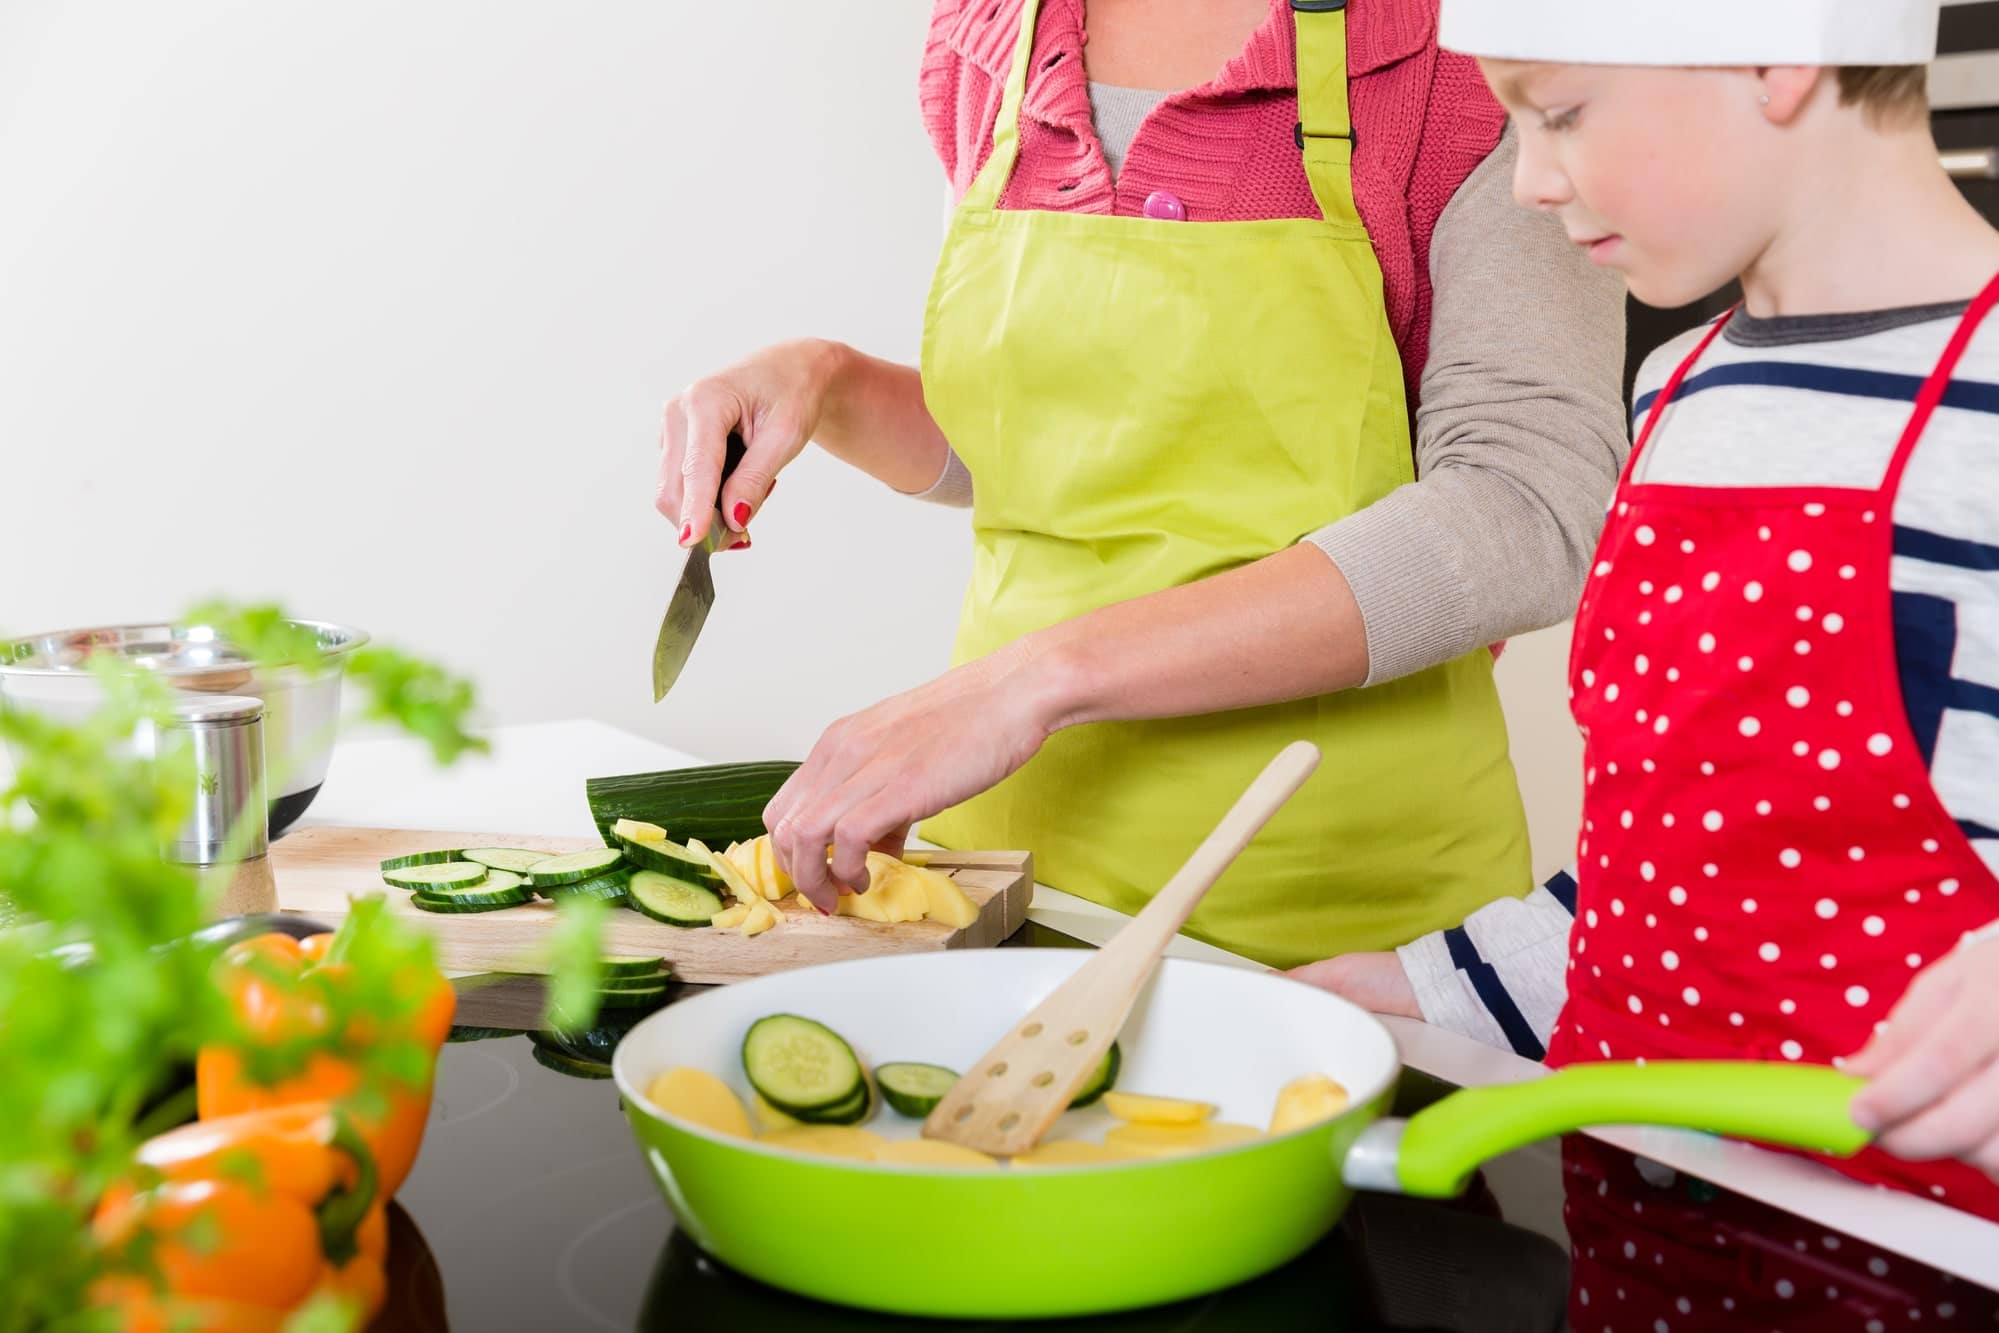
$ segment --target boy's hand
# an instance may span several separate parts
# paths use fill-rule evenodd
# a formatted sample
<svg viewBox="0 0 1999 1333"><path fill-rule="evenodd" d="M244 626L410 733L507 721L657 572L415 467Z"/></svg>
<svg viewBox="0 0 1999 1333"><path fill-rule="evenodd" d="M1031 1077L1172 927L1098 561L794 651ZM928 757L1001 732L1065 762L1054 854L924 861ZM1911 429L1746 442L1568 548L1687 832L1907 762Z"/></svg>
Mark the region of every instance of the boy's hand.
<svg viewBox="0 0 1999 1333"><path fill-rule="evenodd" d="M1293 979L1325 989L1375 1012L1419 1019L1422 1015L1416 996L1398 956L1392 952L1349 954L1301 966L1286 973Z"/></svg>
<svg viewBox="0 0 1999 1333"><path fill-rule="evenodd" d="M1871 1080L1850 1106L1854 1122L1876 1133L1878 1145L1898 1156L1919 1161L1954 1156L1999 1176L1999 1003L1999 937L1965 943L1920 973L1882 1027L1859 1053L1841 1063L1843 1068Z"/></svg>

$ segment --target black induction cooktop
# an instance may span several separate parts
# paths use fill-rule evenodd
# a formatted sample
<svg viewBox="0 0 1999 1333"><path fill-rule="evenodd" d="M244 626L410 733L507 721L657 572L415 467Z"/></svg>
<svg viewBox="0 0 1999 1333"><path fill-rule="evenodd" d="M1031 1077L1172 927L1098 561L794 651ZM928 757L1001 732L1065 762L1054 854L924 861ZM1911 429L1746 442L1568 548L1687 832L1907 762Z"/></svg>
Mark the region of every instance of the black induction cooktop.
<svg viewBox="0 0 1999 1333"><path fill-rule="evenodd" d="M1467 1199L1447 1204L1362 1195L1339 1227L1310 1254L1254 1283L1187 1304L1102 1318L1037 1324L1052 1333L1433 1329L1478 1333L1522 1331L1839 1330L1874 1333L1999 1326L1999 1295L1587 1139L1537 1145L1489 1164ZM401 1192L394 1227L391 1302L377 1328L401 1330L825 1330L970 1327L899 1319L799 1300L729 1271L677 1232L624 1121L616 1088L602 1073L620 1032L615 1024L567 1041L531 1031L539 994L529 980L461 982L460 1025L441 1059L433 1118L419 1164ZM1411 1071L1400 1093L1405 1113L1447 1089Z"/></svg>

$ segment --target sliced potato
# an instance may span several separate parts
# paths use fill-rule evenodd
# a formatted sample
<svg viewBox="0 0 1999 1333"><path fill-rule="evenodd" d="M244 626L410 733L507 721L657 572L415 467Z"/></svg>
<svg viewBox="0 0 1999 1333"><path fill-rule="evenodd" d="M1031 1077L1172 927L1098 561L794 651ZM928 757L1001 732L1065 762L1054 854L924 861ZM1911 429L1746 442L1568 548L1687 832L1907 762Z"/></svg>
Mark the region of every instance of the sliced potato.
<svg viewBox="0 0 1999 1333"><path fill-rule="evenodd" d="M1348 1108L1351 1098L1343 1085L1323 1074L1314 1074L1295 1079L1284 1087L1279 1093L1269 1131L1273 1135L1287 1133L1338 1116Z"/></svg>
<svg viewBox="0 0 1999 1333"><path fill-rule="evenodd" d="M905 864L902 873L922 887L925 895L925 914L928 919L939 921L954 928L968 927L978 921L979 909L949 876L937 871Z"/></svg>
<svg viewBox="0 0 1999 1333"><path fill-rule="evenodd" d="M748 917L751 910L751 904L747 902L740 902L715 914L710 921L712 927L720 929L733 929L741 926Z"/></svg>
<svg viewBox="0 0 1999 1333"><path fill-rule="evenodd" d="M661 842L666 840L668 836L667 831L662 827L646 822L621 818L615 821L612 830L614 836L644 842Z"/></svg>
<svg viewBox="0 0 1999 1333"><path fill-rule="evenodd" d="M795 891L795 884L777 861L771 837L765 835L755 840L759 870L758 881L770 899L780 899Z"/></svg>
<svg viewBox="0 0 1999 1333"><path fill-rule="evenodd" d="M802 1128L806 1127L804 1123L770 1105L762 1096L753 1094L752 1104L755 1112L755 1118L766 1134L782 1130Z"/></svg>
<svg viewBox="0 0 1999 1333"><path fill-rule="evenodd" d="M844 1126L804 1126L799 1128L778 1130L764 1135L759 1141L770 1146L807 1154L867 1161L886 1143L881 1136L868 1130Z"/></svg>
<svg viewBox="0 0 1999 1333"><path fill-rule="evenodd" d="M742 923L741 930L746 937L758 935L776 926L781 921L781 916L777 909L768 901L759 898L751 901L748 905L747 919Z"/></svg>
<svg viewBox="0 0 1999 1333"><path fill-rule="evenodd" d="M1032 1150L1009 1159L1014 1168L1032 1169L1065 1166L1105 1164L1132 1160L1144 1155L1106 1143L1062 1139L1042 1142Z"/></svg>
<svg viewBox="0 0 1999 1333"><path fill-rule="evenodd" d="M915 1139L891 1141L876 1150L872 1160L881 1163L922 1166L997 1168L999 1164L997 1159L961 1145L937 1140Z"/></svg>
<svg viewBox="0 0 1999 1333"><path fill-rule="evenodd" d="M1195 1125L1207 1120L1216 1112L1217 1107L1209 1103L1115 1091L1104 1094L1103 1103L1112 1115L1123 1121L1141 1124L1176 1126Z"/></svg>
<svg viewBox="0 0 1999 1333"><path fill-rule="evenodd" d="M748 1115L742 1102L726 1083L706 1071L689 1067L677 1067L659 1075L648 1088L646 1098L662 1111L719 1133L748 1138L752 1133Z"/></svg>
<svg viewBox="0 0 1999 1333"><path fill-rule="evenodd" d="M1214 1150L1263 1137L1263 1133L1250 1126L1220 1122L1201 1122L1192 1124L1131 1123L1120 1125L1107 1132L1104 1144L1114 1149L1149 1157L1168 1157Z"/></svg>
<svg viewBox="0 0 1999 1333"><path fill-rule="evenodd" d="M762 895L751 886L734 864L721 854L714 851L697 839L690 839L687 844L688 850L707 861L722 879L730 894L742 902L749 903L761 900Z"/></svg>

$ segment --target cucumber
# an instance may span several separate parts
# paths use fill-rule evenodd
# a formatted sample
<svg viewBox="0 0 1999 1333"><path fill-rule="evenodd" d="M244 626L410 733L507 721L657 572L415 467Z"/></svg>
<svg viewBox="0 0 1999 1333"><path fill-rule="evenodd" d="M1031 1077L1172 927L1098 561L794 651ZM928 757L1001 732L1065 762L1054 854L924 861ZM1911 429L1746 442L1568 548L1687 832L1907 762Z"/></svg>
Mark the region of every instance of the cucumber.
<svg viewBox="0 0 1999 1333"><path fill-rule="evenodd" d="M460 893L435 895L420 892L412 894L413 906L425 911L440 913L467 914L501 910L532 900L529 896L516 894L484 895Z"/></svg>
<svg viewBox="0 0 1999 1333"><path fill-rule="evenodd" d="M861 1064L848 1043L824 1025L795 1015L783 1014L764 1017L751 1025L742 1045L742 1063L750 1083L773 1107L802 1120L811 1114L841 1111L859 1100L864 1113L868 1090Z"/></svg>
<svg viewBox="0 0 1999 1333"><path fill-rule="evenodd" d="M870 1118L875 1104L873 1090L865 1083L855 1096L835 1107L812 1110L801 1110L793 1117L806 1124L850 1125L858 1124Z"/></svg>
<svg viewBox="0 0 1999 1333"><path fill-rule="evenodd" d="M665 959L660 957L621 955L613 955L602 958L603 977L608 981L617 978L670 973L670 968Z"/></svg>
<svg viewBox="0 0 1999 1333"><path fill-rule="evenodd" d="M592 815L608 845L614 841L613 827L620 817L667 828L683 844L695 838L711 846L725 847L733 842L750 840L763 834L762 814L771 799L799 765L791 761L730 764L588 779L585 791Z"/></svg>
<svg viewBox="0 0 1999 1333"><path fill-rule="evenodd" d="M618 843L629 862L640 869L662 873L680 879L717 888L723 885L722 877L709 860L681 845L670 841L648 842L626 839Z"/></svg>
<svg viewBox="0 0 1999 1333"><path fill-rule="evenodd" d="M644 976L628 977L610 977L603 979L599 986L599 993L603 994L635 992L661 988L673 979L669 970L661 970Z"/></svg>
<svg viewBox="0 0 1999 1333"><path fill-rule="evenodd" d="M384 873L409 867L438 864L463 859L463 852L456 850L438 850L388 858L380 862L380 870Z"/></svg>
<svg viewBox="0 0 1999 1333"><path fill-rule="evenodd" d="M663 1004L670 988L663 983L649 987L624 990L604 990L599 993L600 1005L605 1008L628 1008Z"/></svg>
<svg viewBox="0 0 1999 1333"><path fill-rule="evenodd" d="M383 879L392 886L412 890L429 890L473 887L484 882L489 874L487 867L476 863L460 860L414 866L384 872Z"/></svg>
<svg viewBox="0 0 1999 1333"><path fill-rule="evenodd" d="M612 874L571 884L537 888L535 891L552 901L559 901L567 897L594 897L613 902L623 902L631 872L622 870Z"/></svg>
<svg viewBox="0 0 1999 1333"><path fill-rule="evenodd" d="M1121 1067L1121 1051L1115 1039L1094 1074L1080 1089L1070 1104L1070 1109L1085 1107L1094 1103L1113 1087Z"/></svg>
<svg viewBox="0 0 1999 1333"><path fill-rule="evenodd" d="M884 1099L898 1114L911 1119L925 1119L960 1077L956 1072L933 1064L899 1062L879 1065L874 1073Z"/></svg>
<svg viewBox="0 0 1999 1333"><path fill-rule="evenodd" d="M666 840L669 836L667 830L657 825L629 819L617 819L610 830L613 836L618 839L656 842Z"/></svg>
<svg viewBox="0 0 1999 1333"><path fill-rule="evenodd" d="M495 869L524 874L536 863L548 858L549 853L527 849L500 847L467 848L462 854L462 858Z"/></svg>
<svg viewBox="0 0 1999 1333"><path fill-rule="evenodd" d="M721 898L706 886L650 870L640 870L631 877L628 890L630 905L644 915L667 924L682 927L706 927L723 906Z"/></svg>
<svg viewBox="0 0 1999 1333"><path fill-rule="evenodd" d="M540 858L528 870L529 881L537 888L558 886L579 883L606 875L624 864L622 853L615 849L590 850Z"/></svg>
<svg viewBox="0 0 1999 1333"><path fill-rule="evenodd" d="M599 1080L609 1079L614 1076L610 1065L593 1061L582 1060L568 1054L539 1045L532 1045L530 1051L536 1062L558 1073L577 1078Z"/></svg>

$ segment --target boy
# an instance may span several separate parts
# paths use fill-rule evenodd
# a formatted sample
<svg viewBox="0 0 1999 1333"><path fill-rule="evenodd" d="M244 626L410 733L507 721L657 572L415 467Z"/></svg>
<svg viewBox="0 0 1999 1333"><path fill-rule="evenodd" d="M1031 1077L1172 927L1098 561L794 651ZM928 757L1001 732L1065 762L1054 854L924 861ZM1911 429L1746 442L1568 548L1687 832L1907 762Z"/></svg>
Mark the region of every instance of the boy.
<svg viewBox="0 0 1999 1333"><path fill-rule="evenodd" d="M1587 748L1584 822L1574 871L1390 955L1357 955L1304 971L1305 979L1560 1063L1653 1056L1838 1061L1873 1080L1853 1106L1879 1145L1840 1169L1998 1218L1999 1120L1999 941L1975 936L1999 916L1999 326L1999 239L1941 171L1927 124L1922 65L1935 54L1936 0L1631 0L1443 0L1441 44L1475 55L1519 128L1518 202L1560 215L1573 239L1651 305L1679 306L1739 277L1743 307L1655 353L1638 377L1638 438L1578 614L1569 683Z"/></svg>

